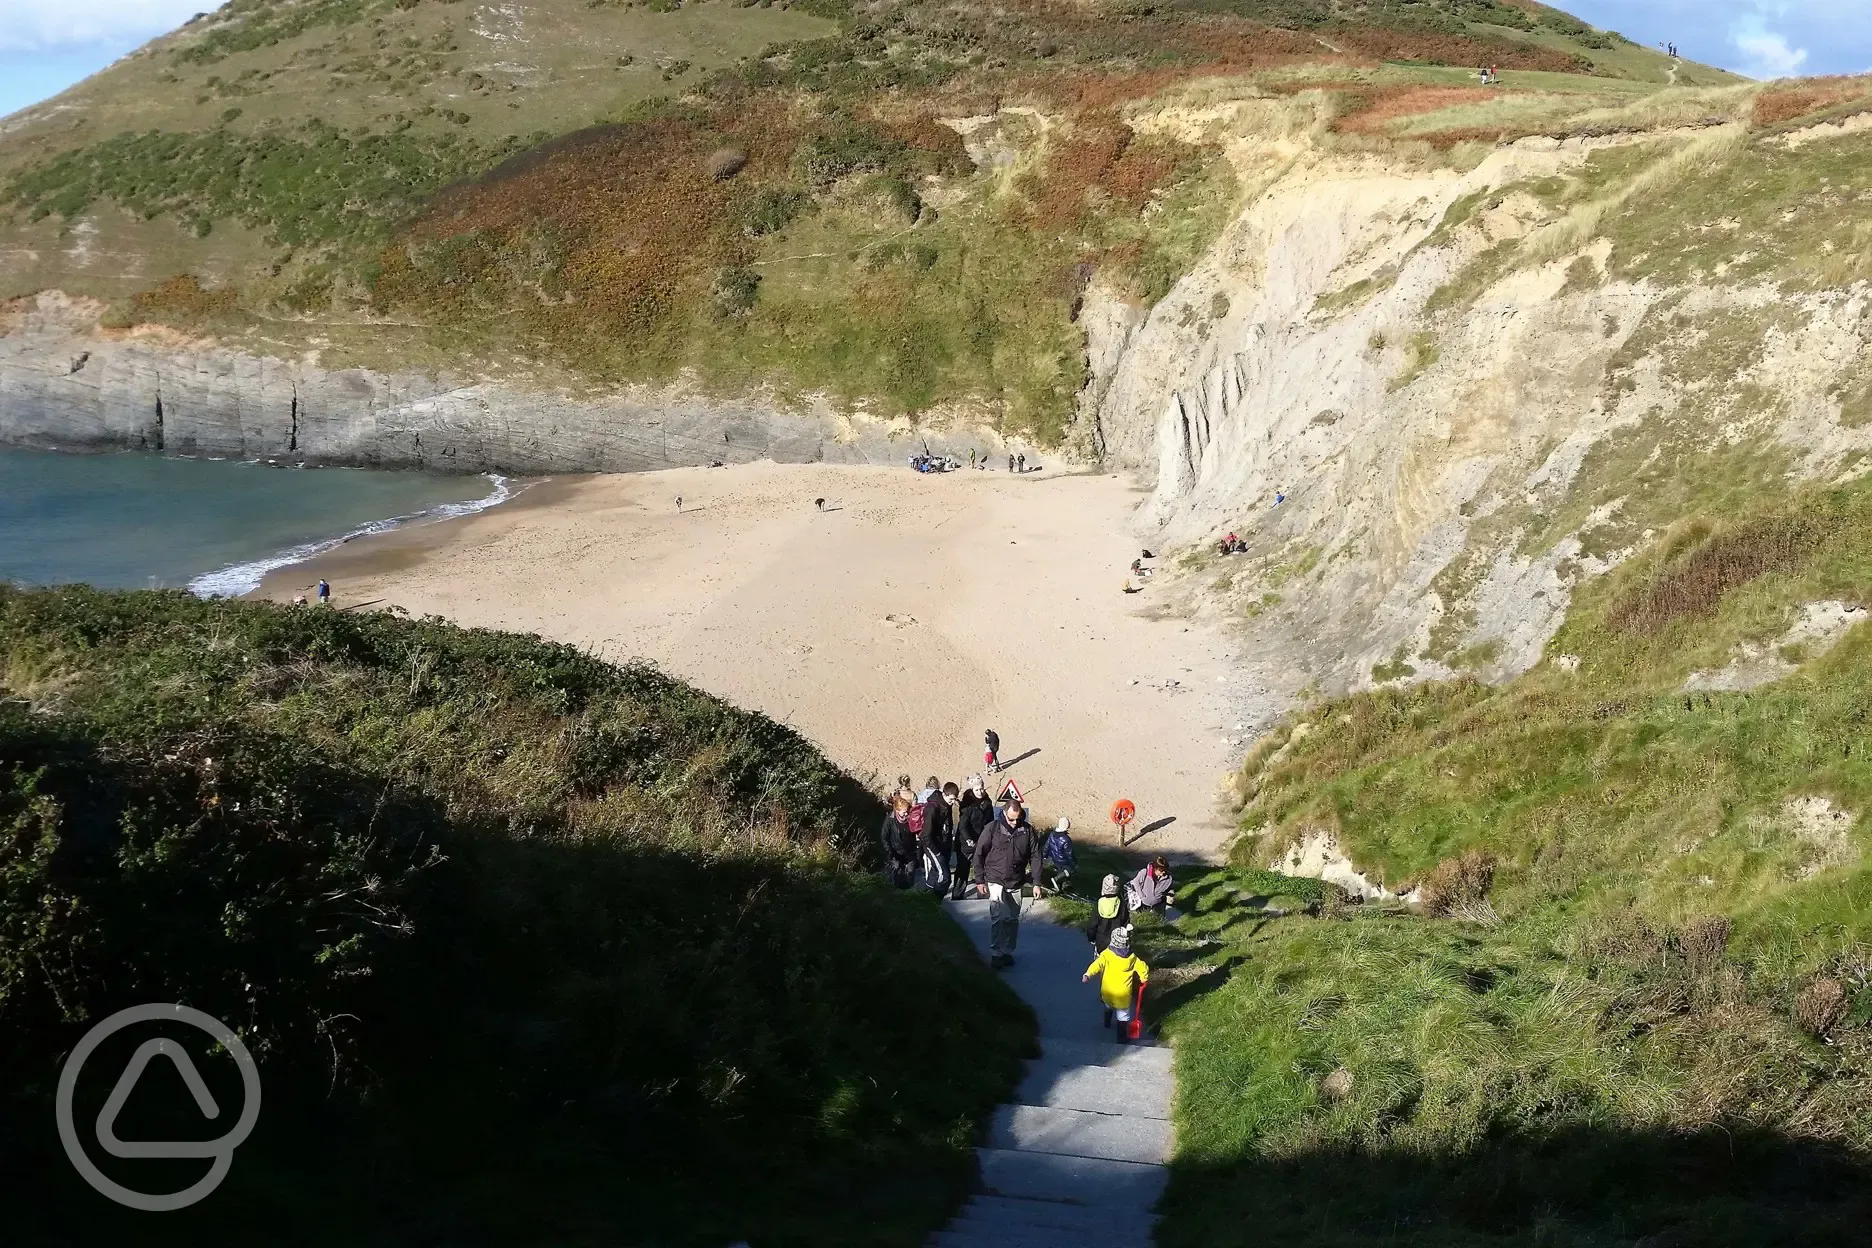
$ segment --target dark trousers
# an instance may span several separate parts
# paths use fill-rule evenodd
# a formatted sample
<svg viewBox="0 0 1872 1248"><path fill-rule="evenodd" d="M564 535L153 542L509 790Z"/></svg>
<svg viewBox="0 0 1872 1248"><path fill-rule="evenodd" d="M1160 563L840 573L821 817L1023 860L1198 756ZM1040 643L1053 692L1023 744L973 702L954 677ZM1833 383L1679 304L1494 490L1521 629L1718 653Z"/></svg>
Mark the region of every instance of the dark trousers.
<svg viewBox="0 0 1872 1248"><path fill-rule="evenodd" d="M965 853L958 850L950 894L952 900L961 901L967 894L972 866L972 852Z"/></svg>

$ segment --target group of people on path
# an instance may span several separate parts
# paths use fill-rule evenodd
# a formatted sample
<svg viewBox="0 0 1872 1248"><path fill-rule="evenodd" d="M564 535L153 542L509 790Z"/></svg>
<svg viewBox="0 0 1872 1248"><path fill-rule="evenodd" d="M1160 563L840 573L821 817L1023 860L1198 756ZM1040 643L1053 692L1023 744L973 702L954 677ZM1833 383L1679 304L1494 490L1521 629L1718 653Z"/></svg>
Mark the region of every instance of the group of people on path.
<svg viewBox="0 0 1872 1248"><path fill-rule="evenodd" d="M907 775L900 776L878 835L889 879L899 889L918 889L957 902L973 896L989 900L990 965L999 971L1015 964L1023 889L1034 899L1068 893L1076 861L1070 819L1062 816L1044 835L1035 831L1019 792L1009 785L998 798L990 796L985 774L971 774L963 785L930 777L919 790ZM1117 875L1105 875L1085 933L1095 955L1083 978L1099 977L1106 1024L1120 1043L1127 1041L1135 1010L1134 995L1149 978L1149 968L1130 948L1132 916L1145 909L1162 916L1172 903L1174 882L1167 860L1159 855L1123 884ZM990 774L1000 769L998 736L991 730L984 733L984 770Z"/></svg>

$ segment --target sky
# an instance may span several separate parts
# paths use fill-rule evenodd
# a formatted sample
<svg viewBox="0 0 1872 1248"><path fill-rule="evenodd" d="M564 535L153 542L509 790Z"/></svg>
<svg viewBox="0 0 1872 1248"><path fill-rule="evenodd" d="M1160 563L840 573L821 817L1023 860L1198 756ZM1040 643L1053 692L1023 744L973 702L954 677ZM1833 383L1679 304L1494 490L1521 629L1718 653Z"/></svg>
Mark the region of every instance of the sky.
<svg viewBox="0 0 1872 1248"><path fill-rule="evenodd" d="M1674 40L1684 56L1759 78L1872 71L1872 0L1563 0L1560 6L1585 20L1651 46ZM174 28L214 0L0 0L0 117L42 100L104 67L157 34Z"/></svg>

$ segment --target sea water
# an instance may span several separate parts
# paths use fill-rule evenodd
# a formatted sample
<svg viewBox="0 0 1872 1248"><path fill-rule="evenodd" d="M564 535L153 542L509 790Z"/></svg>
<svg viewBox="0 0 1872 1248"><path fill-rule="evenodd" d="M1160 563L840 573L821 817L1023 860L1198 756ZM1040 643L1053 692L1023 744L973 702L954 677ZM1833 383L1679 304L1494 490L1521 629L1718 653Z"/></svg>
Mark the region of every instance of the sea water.
<svg viewBox="0 0 1872 1248"><path fill-rule="evenodd" d="M137 453L75 454L0 448L0 581L39 585L81 581L105 588L185 587L201 596L232 596L256 589L267 572L325 551L352 537L485 509L509 498L509 483L497 476L445 476L412 471L283 468L238 461L188 459Z"/></svg>

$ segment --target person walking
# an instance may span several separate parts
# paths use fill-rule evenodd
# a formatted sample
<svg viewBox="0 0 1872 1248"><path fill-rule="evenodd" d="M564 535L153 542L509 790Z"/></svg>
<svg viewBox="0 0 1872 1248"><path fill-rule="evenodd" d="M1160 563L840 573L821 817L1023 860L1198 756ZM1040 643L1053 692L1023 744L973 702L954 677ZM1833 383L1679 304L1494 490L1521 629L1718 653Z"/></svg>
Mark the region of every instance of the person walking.
<svg viewBox="0 0 1872 1248"><path fill-rule="evenodd" d="M1112 931L1130 926L1130 911L1116 874L1108 874L1103 877L1099 896L1085 930L1095 955L1109 946Z"/></svg>
<svg viewBox="0 0 1872 1248"><path fill-rule="evenodd" d="M992 729L984 730L984 764L988 774L996 774L1000 769L1000 764L998 758L1000 740L997 733Z"/></svg>
<svg viewBox="0 0 1872 1248"><path fill-rule="evenodd" d="M900 791L893 796L890 810L886 815L880 829L879 840L884 853L887 873L893 885L900 889L907 889L914 883L918 850L916 833L911 828L912 801L910 794Z"/></svg>
<svg viewBox="0 0 1872 1248"><path fill-rule="evenodd" d="M984 778L978 774L969 777L967 790L959 795L955 830L956 867L952 884L952 899L959 902L968 894L973 857L982 834L994 817L993 804L987 793Z"/></svg>
<svg viewBox="0 0 1872 1248"><path fill-rule="evenodd" d="M1032 829L1018 800L1008 801L999 817L988 825L977 844L972 864L980 892L989 898L991 967L998 970L1014 965L1021 913L1019 889L1029 881L1033 866L1034 850ZM1033 891L1036 898L1041 894L1037 884Z"/></svg>
<svg viewBox="0 0 1872 1248"><path fill-rule="evenodd" d="M953 826L947 801L936 778L931 777L927 786L919 795L920 826L918 830L921 853L922 885L939 898L948 890L951 874L948 864L952 850L952 834Z"/></svg>
<svg viewBox="0 0 1872 1248"><path fill-rule="evenodd" d="M1056 895L1063 894L1069 885L1071 876L1076 863L1076 854L1070 834L1070 820L1062 816L1055 827L1046 836L1042 845L1042 858L1047 880L1047 887Z"/></svg>
<svg viewBox="0 0 1872 1248"><path fill-rule="evenodd" d="M1012 475L1015 471L1016 463L1016 458L1013 454L1009 454L1007 461L1008 472Z"/></svg>
<svg viewBox="0 0 1872 1248"><path fill-rule="evenodd" d="M1132 911L1151 909L1161 918L1173 900L1173 880L1166 857L1159 855L1136 874L1127 886L1127 900Z"/></svg>
<svg viewBox="0 0 1872 1248"><path fill-rule="evenodd" d="M316 590L316 596L320 606L329 606L331 599L331 587L325 579L321 578L317 583Z"/></svg>
<svg viewBox="0 0 1872 1248"><path fill-rule="evenodd" d="M1100 975L1100 996L1104 1009L1104 1026L1114 1029L1115 1043L1126 1044L1137 989L1148 983L1150 967L1130 950L1131 930L1126 926L1112 930L1109 946L1098 954L1082 976L1082 982L1089 982L1094 974Z"/></svg>

